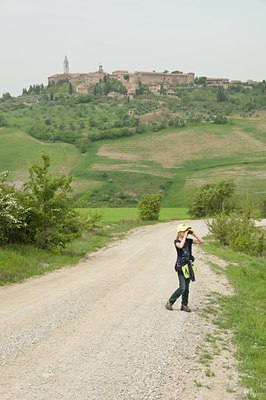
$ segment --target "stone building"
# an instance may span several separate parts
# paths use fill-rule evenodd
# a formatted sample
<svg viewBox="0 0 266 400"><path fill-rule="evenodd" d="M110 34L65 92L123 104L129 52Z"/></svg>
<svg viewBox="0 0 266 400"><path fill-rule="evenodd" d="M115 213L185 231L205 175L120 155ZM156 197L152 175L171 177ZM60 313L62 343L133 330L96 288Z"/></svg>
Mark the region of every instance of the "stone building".
<svg viewBox="0 0 266 400"><path fill-rule="evenodd" d="M207 78L206 81L206 87L221 87L228 88L229 84L229 79L225 78Z"/></svg>
<svg viewBox="0 0 266 400"><path fill-rule="evenodd" d="M149 91L152 93L157 95L161 93L161 85L156 83L153 83L149 85Z"/></svg>
<svg viewBox="0 0 266 400"><path fill-rule="evenodd" d="M64 74L67 74L65 75L69 74L69 62L67 58L67 56L65 56L64 63Z"/></svg>
<svg viewBox="0 0 266 400"><path fill-rule="evenodd" d="M75 91L79 93L87 93L91 87L100 82L107 76L111 79L117 79L126 87L128 95L134 95L140 84L147 85L150 87L152 92L159 94L161 88L163 87L169 89L171 85L181 85L194 84L194 73L184 73L180 71L168 72L138 72L130 73L126 70L120 70L114 71L110 74L104 72L102 65L99 65L98 71L85 73L69 73L69 62L66 55L63 64L63 74L56 74L48 77L48 84L55 84L61 81L67 81L71 83Z"/></svg>
<svg viewBox="0 0 266 400"><path fill-rule="evenodd" d="M56 84L61 81L67 81L72 84L76 91L80 93L87 93L90 87L91 87L103 80L104 76L109 74L104 72L102 65L99 65L99 69L95 72L83 73L69 73L69 63L66 55L63 64L63 68L64 74L56 74L48 77L48 82L51 86L51 84Z"/></svg>
<svg viewBox="0 0 266 400"><path fill-rule="evenodd" d="M166 83L174 85L185 84L194 84L194 80L195 74L190 72L191 73L185 73L181 72L177 71L179 72L174 72L170 73L166 72L161 73L159 72L136 72L132 75L134 75L134 81L140 83L148 85L155 84L162 84Z"/></svg>

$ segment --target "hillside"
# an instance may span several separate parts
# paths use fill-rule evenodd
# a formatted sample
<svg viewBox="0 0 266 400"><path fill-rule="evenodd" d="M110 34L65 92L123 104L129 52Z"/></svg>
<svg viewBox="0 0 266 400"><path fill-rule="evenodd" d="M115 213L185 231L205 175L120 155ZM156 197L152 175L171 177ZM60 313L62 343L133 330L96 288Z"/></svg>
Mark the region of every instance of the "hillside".
<svg viewBox="0 0 266 400"><path fill-rule="evenodd" d="M89 95L64 96L58 93L58 100L48 101L46 92L46 98L23 96L0 103L0 116L7 126L0 127L0 170L9 170L11 179L19 185L26 179L29 163L37 159L43 150L51 156L53 172L73 175L73 195L82 206L135 206L143 193L162 190L164 194L163 205L169 207L186 206L188 198L198 186L206 182L228 177L233 178L237 185L237 194L241 196L250 193L259 200L265 199L265 164L266 136L265 95L252 93L256 102L252 112L245 105L252 100L244 93L231 93L231 102L223 102L215 101L215 90L183 89L181 98L167 98L163 96L141 96L130 102L126 99L122 101ZM219 113L227 117L227 123L215 123L215 118ZM242 98L238 106L234 105L236 98ZM235 114L229 115L229 105Z"/></svg>

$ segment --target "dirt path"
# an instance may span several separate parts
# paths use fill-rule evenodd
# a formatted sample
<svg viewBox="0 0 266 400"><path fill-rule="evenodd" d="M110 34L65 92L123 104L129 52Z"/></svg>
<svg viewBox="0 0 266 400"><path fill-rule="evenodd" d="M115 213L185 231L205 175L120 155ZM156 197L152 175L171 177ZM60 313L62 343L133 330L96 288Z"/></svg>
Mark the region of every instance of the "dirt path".
<svg viewBox="0 0 266 400"><path fill-rule="evenodd" d="M173 222L136 229L123 240L93 254L74 268L66 268L39 278L31 279L25 283L0 288L0 363L0 400L145 400L177 400L183 398L190 400L227 400L241 399L230 341L227 337L218 343L219 350L216 356L214 349L204 338L216 335L217 329L202 316L202 312L212 291L230 295L231 289L223 276L216 276L207 266L209 259L199 248L194 252L198 260L198 280L191 284L190 306L194 310L190 314L180 311L179 301L174 311L165 310L164 304L177 285L177 278L173 268L175 257L173 242L177 223ZM194 221L191 226L202 236L208 231L203 222ZM199 362L200 353L212 353L211 365L207 366Z"/></svg>

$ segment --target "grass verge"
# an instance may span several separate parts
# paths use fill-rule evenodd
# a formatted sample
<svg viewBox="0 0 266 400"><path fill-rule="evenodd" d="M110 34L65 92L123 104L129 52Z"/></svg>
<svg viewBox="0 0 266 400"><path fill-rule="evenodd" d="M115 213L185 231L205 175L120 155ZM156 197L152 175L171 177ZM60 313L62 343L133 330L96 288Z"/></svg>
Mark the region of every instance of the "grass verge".
<svg viewBox="0 0 266 400"><path fill-rule="evenodd" d="M84 234L79 238L70 243L63 249L43 250L27 245L7 245L0 248L0 286L8 284L22 281L30 277L44 274L62 267L74 265L87 254L92 252L104 246L116 238L121 237L127 231L140 225L138 221L127 221L105 226L97 232Z"/></svg>
<svg viewBox="0 0 266 400"><path fill-rule="evenodd" d="M229 264L225 271L228 278L235 290L235 294L229 297L223 296L217 296L220 307L215 321L220 328L234 330L237 351L236 355L239 361L241 375L243 384L248 390L247 399L251 400L265 400L266 396L265 378L266 374L266 312L265 308L266 300L265 282L266 278L266 260L263 258L256 258L224 248L220 248L215 241L209 240L205 245L206 252L211 253L228 262Z"/></svg>

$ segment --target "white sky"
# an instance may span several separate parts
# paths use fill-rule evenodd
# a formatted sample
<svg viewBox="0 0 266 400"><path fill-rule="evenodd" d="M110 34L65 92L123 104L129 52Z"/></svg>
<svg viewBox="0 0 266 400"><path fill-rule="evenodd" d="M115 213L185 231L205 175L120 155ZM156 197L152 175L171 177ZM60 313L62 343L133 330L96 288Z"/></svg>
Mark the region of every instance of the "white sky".
<svg viewBox="0 0 266 400"><path fill-rule="evenodd" d="M27 87L31 84L47 84L47 76L63 72L63 60L66 53L70 63L70 72L85 72L96 71L101 62L105 71L110 72L117 69L126 69L131 72L139 70L146 71L180 70L186 72L194 72L197 76L222 77L245 80L251 79L260 81L266 78L266 0L77 0L0 0L0 96L7 91L14 95L21 94L23 87Z"/></svg>

